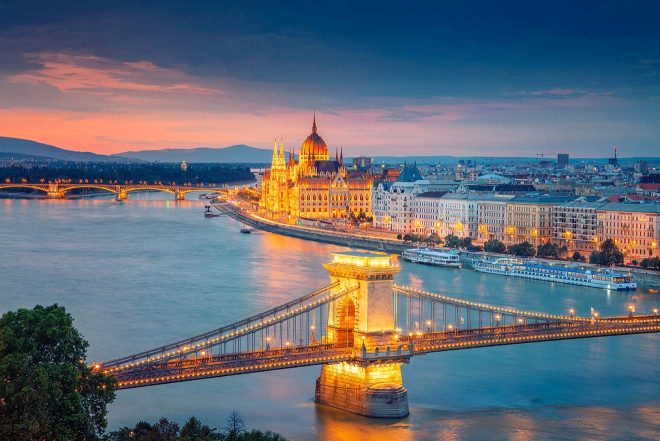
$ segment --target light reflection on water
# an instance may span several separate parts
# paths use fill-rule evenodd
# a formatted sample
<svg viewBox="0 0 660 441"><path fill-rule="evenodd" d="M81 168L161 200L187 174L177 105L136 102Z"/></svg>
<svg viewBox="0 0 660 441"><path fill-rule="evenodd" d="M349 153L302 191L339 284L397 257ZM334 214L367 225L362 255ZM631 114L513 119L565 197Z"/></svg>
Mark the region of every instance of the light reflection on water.
<svg viewBox="0 0 660 441"><path fill-rule="evenodd" d="M169 201L168 195L132 194L128 203L116 203L109 198L51 201L4 200L0 206L0 311L57 302L66 306L89 341L89 360L103 360L152 347L218 326L278 304L324 285L328 277L321 265L331 253L344 248L262 233L238 234L239 224L224 218L204 219L201 201ZM163 416L180 422L192 415L220 428L231 409L239 409L250 426L274 430L294 439L368 440L467 439L657 439L660 425L659 335L647 335L569 341L461 351L417 357L404 368L404 381L409 390L412 416L398 421L366 419L313 404L314 383L320 368L312 367L122 391L111 408L111 428ZM460 270L433 268L403 262L398 282L467 299L563 314L570 308L587 315L592 306L603 314L623 314L632 303L640 313L660 306L659 297L642 292L620 293L501 277Z"/></svg>

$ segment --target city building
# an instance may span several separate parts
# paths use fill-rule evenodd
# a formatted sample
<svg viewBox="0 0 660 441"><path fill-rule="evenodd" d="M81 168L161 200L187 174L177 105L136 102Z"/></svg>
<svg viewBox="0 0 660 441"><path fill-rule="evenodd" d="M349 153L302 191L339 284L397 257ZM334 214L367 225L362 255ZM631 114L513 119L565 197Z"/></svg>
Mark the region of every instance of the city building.
<svg viewBox="0 0 660 441"><path fill-rule="evenodd" d="M477 242L484 243L489 240L496 239L504 242L505 238L505 231L507 207L507 202L513 198L513 195L495 194L489 197L482 196L478 201L477 213L478 223L478 231Z"/></svg>
<svg viewBox="0 0 660 441"><path fill-rule="evenodd" d="M626 261L655 257L659 256L658 249L658 243L660 243L660 204L642 204L620 203L606 203L597 209L597 239L598 245L608 239L612 239L624 254Z"/></svg>
<svg viewBox="0 0 660 441"><path fill-rule="evenodd" d="M569 201L568 197L542 195L544 196L519 196L508 201L506 209L506 221L504 239L504 243L508 245L524 242L528 242L536 246L551 240L552 236L552 207L557 204Z"/></svg>
<svg viewBox="0 0 660 441"><path fill-rule="evenodd" d="M312 132L302 144L298 161L295 160L295 152L291 151L286 158L282 141L279 147L275 141L270 170L266 170L261 187L260 209L272 216L287 216L292 221L300 217L317 219L346 218L352 213L356 216L363 212L366 217L371 217L372 190L373 180L368 172L349 172L344 164L343 153L336 152L334 161L330 156L326 143L318 133L314 115Z"/></svg>
<svg viewBox="0 0 660 441"><path fill-rule="evenodd" d="M180 167L182 171L187 171L187 164L185 160L183 162L182 160Z"/></svg>
<svg viewBox="0 0 660 441"><path fill-rule="evenodd" d="M606 203L603 201L588 201L583 197L576 200L558 204L552 207L552 238L553 242L559 245L565 246L571 251L576 251L588 253L597 248L599 243L598 238L598 221L597 210Z"/></svg>
<svg viewBox="0 0 660 441"><path fill-rule="evenodd" d="M557 167L560 168L566 168L569 164L569 154L561 153L557 155Z"/></svg>
<svg viewBox="0 0 660 441"><path fill-rule="evenodd" d="M377 181L372 193L372 201L373 223L374 227L406 234L412 232L415 226L414 222L415 218L413 207L413 202L417 195L426 192L431 182L424 180L415 165L404 165L396 182Z"/></svg>

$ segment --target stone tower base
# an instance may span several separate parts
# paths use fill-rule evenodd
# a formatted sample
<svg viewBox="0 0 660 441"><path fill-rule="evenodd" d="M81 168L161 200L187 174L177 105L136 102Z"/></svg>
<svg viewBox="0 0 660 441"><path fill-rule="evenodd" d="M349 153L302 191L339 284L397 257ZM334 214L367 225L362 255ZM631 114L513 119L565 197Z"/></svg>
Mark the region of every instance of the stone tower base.
<svg viewBox="0 0 660 441"><path fill-rule="evenodd" d="M321 374L316 383L315 401L318 403L334 407L350 412L370 417L395 418L400 418L408 415L409 411L407 392L406 388L402 385L401 365L397 363L372 365L365 367L346 362L342 363L323 365Z"/></svg>

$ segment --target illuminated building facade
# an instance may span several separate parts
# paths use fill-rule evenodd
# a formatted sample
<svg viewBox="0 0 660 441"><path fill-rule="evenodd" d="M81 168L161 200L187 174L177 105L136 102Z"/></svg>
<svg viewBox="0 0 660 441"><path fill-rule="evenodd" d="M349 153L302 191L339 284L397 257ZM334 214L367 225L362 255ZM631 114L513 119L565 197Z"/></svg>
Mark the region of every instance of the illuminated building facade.
<svg viewBox="0 0 660 441"><path fill-rule="evenodd" d="M295 152L291 151L286 157L283 143L274 146L271 167L264 174L260 204L260 209L274 215L320 219L345 218L352 212L356 217L363 212L367 217L371 217L371 188L374 182L368 172L356 172L348 171L344 164L343 153L336 152L334 160L330 159L329 151L325 142L318 133L314 116L312 132L302 144L298 160L295 160Z"/></svg>
<svg viewBox="0 0 660 441"><path fill-rule="evenodd" d="M641 204L607 203L597 209L598 229L597 241L599 246L603 240L612 239L624 254L626 260L649 258L659 256L658 247L660 240L660 204Z"/></svg>
<svg viewBox="0 0 660 441"><path fill-rule="evenodd" d="M552 213L554 205L565 202L569 199L564 197L544 196L522 196L514 198L507 203L506 212L506 224L504 238L504 243L508 245L524 242L528 242L535 246L545 243L551 240L553 232Z"/></svg>
<svg viewBox="0 0 660 441"><path fill-rule="evenodd" d="M571 251L580 251L587 254L599 246L598 231L598 222L597 209L605 204L597 201L587 202L584 197L577 200L556 205L552 208L553 212L553 242L560 245L565 246Z"/></svg>

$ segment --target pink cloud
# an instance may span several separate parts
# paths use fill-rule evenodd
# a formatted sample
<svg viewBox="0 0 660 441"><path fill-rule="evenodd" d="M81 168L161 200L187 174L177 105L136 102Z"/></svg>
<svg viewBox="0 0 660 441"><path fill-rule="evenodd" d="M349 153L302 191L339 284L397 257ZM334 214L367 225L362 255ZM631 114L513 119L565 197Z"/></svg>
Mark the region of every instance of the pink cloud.
<svg viewBox="0 0 660 441"><path fill-rule="evenodd" d="M75 55L63 53L33 53L25 56L31 61L39 65L36 69L9 76L7 80L13 83L43 83L53 86L63 92L80 91L88 92L103 91L127 91L164 92L180 90L193 93L219 93L220 90L195 83L193 78L181 71L159 67L148 61L128 62L119 62L90 55Z"/></svg>
<svg viewBox="0 0 660 441"><path fill-rule="evenodd" d="M200 78L179 69L160 67L148 61L118 62L96 56L55 53L30 54L37 68L0 79L0 90L4 97L12 97L11 104L0 108L0 135L31 139L77 150L113 153L136 149L155 149L171 147L219 147L235 144L269 147L274 137L283 137L287 147L298 148L311 129L311 109L291 106L289 96L278 91L275 85L252 82L231 81L224 78ZM319 130L330 147L343 146L347 155L413 154L450 155L489 154L491 148L507 146L507 153L513 154L512 146L553 145L569 135L555 129L553 122L575 124L568 113L622 104L615 97L582 93L575 89L554 88L529 92L533 99L492 99L472 100L447 97L429 97L424 99L375 97L340 108L322 109L318 113ZM576 133L600 131L595 126L584 123L586 127L575 129ZM537 121L525 125L512 123L533 116ZM24 100L31 95L39 99Z"/></svg>

